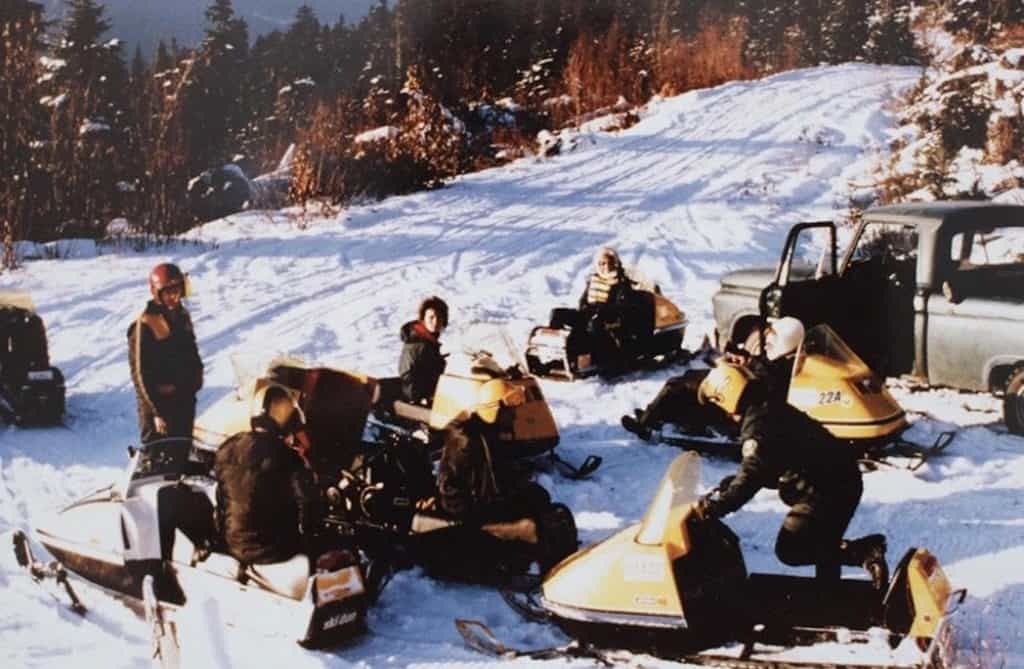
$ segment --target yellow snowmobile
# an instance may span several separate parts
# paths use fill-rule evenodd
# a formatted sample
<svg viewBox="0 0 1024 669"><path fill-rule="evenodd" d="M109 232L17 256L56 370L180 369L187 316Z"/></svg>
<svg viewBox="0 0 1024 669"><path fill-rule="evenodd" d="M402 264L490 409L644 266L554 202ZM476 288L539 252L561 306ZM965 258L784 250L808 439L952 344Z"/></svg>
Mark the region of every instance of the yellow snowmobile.
<svg viewBox="0 0 1024 669"><path fill-rule="evenodd" d="M554 451L559 442L558 428L537 379L529 374L502 327L492 323L471 323L452 335L454 352L450 356L445 371L439 378L431 407L410 404L399 400L385 399L377 404L377 426L385 429L394 425L425 437L431 450L438 451L445 430L454 423L462 422L474 414L493 428L488 431L489 444L497 456L511 458L532 458L546 453L574 478L582 478L596 470L602 459L591 455L577 468L559 457ZM398 379L380 379L384 399L397 396Z"/></svg>
<svg viewBox="0 0 1024 669"><path fill-rule="evenodd" d="M631 368L646 364L661 366L672 364L684 356L685 352L681 347L688 321L683 311L652 286L651 290L636 291L637 303L622 311L621 316L603 324L605 335L617 343L616 349L623 360L603 360L595 336L587 332L587 313L576 309L558 308L552 310L548 325L533 327L528 340L525 355L528 370L537 376L571 380L603 372L615 363L618 368Z"/></svg>
<svg viewBox="0 0 1024 669"><path fill-rule="evenodd" d="M873 457L889 446L916 455L937 453L948 445L950 438L946 435L932 447L917 447L901 440L900 435L908 426L905 412L885 387L884 380L872 371L827 324L820 324L808 330L797 353L788 394L788 403L818 421L835 436ZM690 369L674 382L682 387L671 411L674 420L665 422L656 429L640 432L634 427L636 422L623 417L623 425L648 440L672 444L703 452L739 457L738 427L715 407L699 405L696 398L697 388L709 369Z"/></svg>
<svg viewBox="0 0 1024 669"><path fill-rule="evenodd" d="M883 595L867 580L845 578L829 585L808 577L773 574L747 574L738 539L721 521L697 521L691 511L700 478L700 459L695 453L683 453L670 465L642 521L570 556L548 572L529 612L533 618L554 622L577 641L563 647L522 652L502 646L480 622L457 621L458 630L472 648L506 657L586 656L612 663L623 658L604 654L607 648L656 654L694 664L733 667L950 667L953 656L950 617L966 591L954 592L935 557L925 549L909 549L897 567ZM805 646L822 644L809 652Z"/></svg>
<svg viewBox="0 0 1024 669"><path fill-rule="evenodd" d="M484 582L528 568L534 558L552 565L577 547L575 526L568 508L551 502L548 492L535 484L517 486L494 468L490 473L501 482L498 497L507 504L500 515L483 524L465 524L428 501L439 497L430 455L424 443L393 432L365 439L368 416L380 393L378 380L348 371L323 367L310 367L295 359L278 359L242 374L236 364L239 388L226 396L197 418L194 439L216 445L229 435L249 429L250 404L263 387L273 383L292 391L305 417L305 429L298 436L296 447L315 473L327 506L326 530L348 539L373 558L394 566L423 565L428 572L442 577ZM516 448L515 437L534 434L517 427L515 410L526 405L530 384L495 384L493 378L478 370L475 390L459 387L464 404L453 418L466 421L472 413L475 425L494 426L502 437L487 445ZM453 556L455 545L469 545L471 549Z"/></svg>

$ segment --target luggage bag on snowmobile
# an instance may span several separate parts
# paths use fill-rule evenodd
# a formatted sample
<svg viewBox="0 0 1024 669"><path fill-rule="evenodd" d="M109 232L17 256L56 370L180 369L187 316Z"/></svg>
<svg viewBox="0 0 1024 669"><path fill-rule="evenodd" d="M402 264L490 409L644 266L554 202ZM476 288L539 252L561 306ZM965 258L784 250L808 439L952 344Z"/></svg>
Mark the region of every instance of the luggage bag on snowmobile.
<svg viewBox="0 0 1024 669"><path fill-rule="evenodd" d="M553 309L548 325L534 327L528 339L525 356L529 371L537 376L573 380L616 367L632 368L641 363L671 364L683 354L681 347L687 323L685 313L657 291L636 291L637 304L612 309L621 311L615 317L602 319L599 337L588 331L593 329L589 322L597 313L564 308ZM613 342L611 349L614 353L610 354L607 341ZM621 360L608 359L617 355Z"/></svg>
<svg viewBox="0 0 1024 669"><path fill-rule="evenodd" d="M50 364L44 323L36 312L29 295L17 293L0 293L0 416L19 424L54 424L60 422L65 410L65 381L61 371Z"/></svg>

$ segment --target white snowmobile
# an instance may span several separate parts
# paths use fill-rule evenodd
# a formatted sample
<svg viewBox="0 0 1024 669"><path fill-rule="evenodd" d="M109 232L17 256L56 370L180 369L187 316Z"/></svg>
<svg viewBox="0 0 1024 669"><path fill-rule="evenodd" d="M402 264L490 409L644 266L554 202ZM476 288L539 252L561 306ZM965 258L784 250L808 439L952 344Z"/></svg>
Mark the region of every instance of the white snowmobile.
<svg viewBox="0 0 1024 669"><path fill-rule="evenodd" d="M747 573L737 537L721 522L695 521L691 511L700 478L700 456L684 452L672 463L641 523L632 526L567 558L548 573L536 597L518 601L518 609L533 619L554 622L575 640L566 646L529 651L505 648L482 623L462 620L456 623L468 646L500 657L591 657L606 663L624 659L608 649L649 653L693 664L742 668L855 667L951 667L954 655L950 618L966 591L953 591L936 558L925 549L909 549L893 573L887 589L881 594L868 579L845 579L827 585L810 577Z"/></svg>
<svg viewBox="0 0 1024 669"><path fill-rule="evenodd" d="M328 551L313 564L301 553L287 562L265 565L245 565L220 550L212 535L215 479L211 476L213 450L187 439L164 439L130 450L130 461L123 480L91 494L65 508L34 528L34 537L57 561L47 567L35 560L28 537L23 532L14 536L18 561L39 580L49 574L65 582L67 571L110 593L142 604L154 628L172 636L174 615L197 597L215 597L225 620L231 625L275 636L284 635L309 648L331 647L360 635L365 629L365 612L369 597L360 561L350 551ZM153 640L170 656L178 640L165 637ZM84 607L70 589L73 606L83 613Z"/></svg>

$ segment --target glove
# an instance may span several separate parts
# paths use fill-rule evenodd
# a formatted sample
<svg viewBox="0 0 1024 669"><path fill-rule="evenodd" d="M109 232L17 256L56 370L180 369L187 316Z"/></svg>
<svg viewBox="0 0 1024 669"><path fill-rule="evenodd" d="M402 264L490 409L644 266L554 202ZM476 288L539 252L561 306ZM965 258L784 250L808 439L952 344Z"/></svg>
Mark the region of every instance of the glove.
<svg viewBox="0 0 1024 669"><path fill-rule="evenodd" d="M700 522L704 522L710 519L709 508L710 499L710 494L703 496L691 505L691 518Z"/></svg>

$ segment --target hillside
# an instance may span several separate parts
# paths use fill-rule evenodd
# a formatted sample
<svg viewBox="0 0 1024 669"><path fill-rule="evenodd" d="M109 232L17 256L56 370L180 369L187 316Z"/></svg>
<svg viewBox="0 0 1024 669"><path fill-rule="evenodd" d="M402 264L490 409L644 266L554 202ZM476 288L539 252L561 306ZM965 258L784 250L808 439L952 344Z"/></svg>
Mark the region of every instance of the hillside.
<svg viewBox="0 0 1024 669"><path fill-rule="evenodd" d="M399 348L398 331L424 296L438 293L452 306L452 326L475 320L503 322L517 342L555 306L575 303L597 246L609 244L656 282L690 317L685 345L695 348L712 326L710 298L722 273L741 266L774 263L789 225L810 218L840 217L885 153L895 121L889 111L892 98L918 81L918 69L849 65L800 70L651 102L637 125L615 135L586 128L568 137L561 156L525 160L458 179L445 189L358 206L325 218L300 217L298 211L248 212L196 228L187 243L141 252L108 247L94 257L36 262L0 277L0 288L30 291L50 331L51 356L68 378L68 425L54 429L0 428L0 538L113 479L125 463L125 447L136 439L135 399L127 371L124 330L147 298L145 278L151 265L170 258L190 273L196 293L189 303L207 370L200 411L232 388L232 356L277 350L379 376L394 374ZM886 531L892 560L913 545L927 546L939 557L952 581L971 593L958 620L958 643L978 663L1024 664L1024 637L1018 616L1024 606L1023 543L1024 440L1005 434L995 400L987 396L894 389L915 420L908 437L924 443L948 428L959 431L947 454L919 470L888 469L866 475L864 498L848 534ZM287 640L258 638L223 630L205 607L185 623L187 666L447 666L484 660L464 648L451 622L457 616L482 618L510 644L539 646L563 640L556 632L520 621L493 590L434 582L415 570L398 574L370 615L371 635L353 647L328 654L306 653ZM592 479L579 483L541 473L539 481L573 510L585 543L639 519L664 469L679 451L638 442L619 427L619 415L647 402L673 370L640 378L543 385L561 431L561 454L572 460L599 453L606 462ZM111 668L149 666L148 632L143 622L118 601L83 588L92 612L83 620L70 615L14 568L11 554L0 551L0 580L6 592L0 614L0 663L7 667L68 665ZM772 491L763 491L728 523L740 536L751 569L779 571L771 546L785 509ZM733 469L730 463L707 459L702 476L705 490Z"/></svg>

